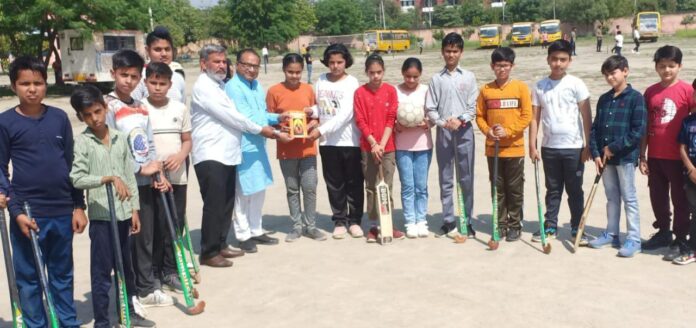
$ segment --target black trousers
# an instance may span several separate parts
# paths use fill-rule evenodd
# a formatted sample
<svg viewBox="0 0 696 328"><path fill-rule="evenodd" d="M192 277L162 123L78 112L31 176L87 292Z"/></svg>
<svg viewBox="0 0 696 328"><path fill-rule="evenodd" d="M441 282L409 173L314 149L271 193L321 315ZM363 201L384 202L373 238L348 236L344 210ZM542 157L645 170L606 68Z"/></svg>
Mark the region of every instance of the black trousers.
<svg viewBox="0 0 696 328"><path fill-rule="evenodd" d="M203 208L201 234L201 246L200 259L205 260L218 255L220 251L228 246L226 242L230 228L234 206L236 175L236 166L230 166L214 161L204 161L194 165L194 167L200 187L200 191L203 201Z"/></svg>
<svg viewBox="0 0 696 328"><path fill-rule="evenodd" d="M597 52L601 52L602 42L603 40L600 38L599 37L596 41L596 50Z"/></svg>
<svg viewBox="0 0 696 328"><path fill-rule="evenodd" d="M158 221L158 225L157 229L159 233L154 234L154 244L157 247L153 247L153 259L155 270L155 274L161 274L164 276L177 273L176 264L173 250L171 237L168 228L167 223L164 219ZM187 185L172 185L173 189L173 196L175 204L169 204L175 208L169 209L172 211L172 215L176 214L178 221L174 221L176 234L183 230L184 224L184 217L186 213L186 201ZM164 208L159 208L163 212L162 217L164 218Z"/></svg>
<svg viewBox="0 0 696 328"><path fill-rule="evenodd" d="M132 249L131 249L133 265L135 276L135 284L138 296L145 297L159 287L155 276L156 270L154 265L156 261L154 254L163 254L162 245L155 242L155 236L160 236L164 233L161 229L165 219L163 207L159 195L159 191L148 185L138 187L140 203L139 218L140 216L140 232L132 236Z"/></svg>
<svg viewBox="0 0 696 328"><path fill-rule="evenodd" d="M320 150L324 180L327 186L330 205L332 212L332 219L337 226L342 225L347 227L353 224L360 225L363 214L364 200L364 179L362 171L361 158L361 151L359 147L320 146Z"/></svg>
<svg viewBox="0 0 696 328"><path fill-rule="evenodd" d="M584 205L584 193L582 187L584 169L584 165L581 160L581 155L582 149L564 149L542 148L541 154L545 177L546 194L545 201L547 209L545 216L545 223L546 227L557 227L558 223L558 216L563 190L565 190L568 196L567 201L570 209L571 219L571 228L577 228L581 217Z"/></svg>
<svg viewBox="0 0 696 328"><path fill-rule="evenodd" d="M107 327L111 327L109 319L109 308L110 300L109 293L112 283L112 279L111 272L116 270L111 228L109 221L99 221L95 220L90 222L89 229L89 236L91 241L90 250L90 273L93 310L95 321L93 326L98 328ZM120 244L125 278L126 288L128 295L128 304L130 313L134 313L131 297L135 291L134 278L131 258L129 241L130 239L129 234L131 227L131 220L121 221L117 223Z"/></svg>

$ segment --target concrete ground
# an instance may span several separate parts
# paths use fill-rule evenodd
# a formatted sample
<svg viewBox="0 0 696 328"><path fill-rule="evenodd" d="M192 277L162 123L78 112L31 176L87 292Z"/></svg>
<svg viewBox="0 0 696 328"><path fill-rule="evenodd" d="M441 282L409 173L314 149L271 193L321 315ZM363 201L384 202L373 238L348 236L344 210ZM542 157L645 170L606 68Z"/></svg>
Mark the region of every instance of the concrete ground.
<svg viewBox="0 0 696 328"><path fill-rule="evenodd" d="M483 148L483 135L477 130L476 147L474 227L478 232L478 239L455 245L450 239L427 238L397 241L388 246L366 244L364 238L317 242L304 238L290 245L282 241L291 228L282 177L277 160L271 160L275 184L267 190L264 211L264 227L279 231L275 236L282 239L278 246L259 246L259 252L236 259L234 267L226 269L202 268L203 283L196 286L207 306L203 314L193 317L185 315L180 306L149 309L149 317L161 327L357 327L376 325L383 327L518 326L545 327L691 327L696 289L691 286L696 274L696 265L682 267L661 261L662 251L639 254L633 259L616 258L616 249L595 250L583 248L576 254L571 254L569 217L566 201L562 202L559 240L552 241L553 251L548 256L541 253L539 244L530 242L531 234L538 229L532 162L526 160L525 217L522 240L514 243L502 242L497 252L488 251L485 244L490 237L491 204ZM666 39L654 44L644 44L640 54L630 54L630 41L623 50L631 65L631 83L640 91L658 80L651 61L654 49L666 43L679 45L684 51L684 67L680 76L690 83L696 75L696 44L691 40ZM89 327L93 321L89 277L89 237L83 234L74 237L75 297L79 318ZM599 96L608 89L599 70L606 53L594 53L594 42L581 42L569 72L583 79L591 90L593 107ZM536 47L519 49L514 76L530 84L548 74L544 51ZM488 64L490 50L466 49L460 65L475 72L480 84L494 79ZM188 192L188 216L196 249L199 241L202 204L196 179L192 177ZM654 231L651 224L654 219L649 201L646 177L637 174L636 182L640 205L642 236L647 239ZM432 163L429 181L429 226L434 233L441 225L437 164ZM601 183L587 222L587 233L597 236L606 224L604 191ZM329 234L332 228L325 184L321 178L318 188L318 226ZM4 269L0 271L0 327L9 327L11 322ZM438 51L420 55L425 67L422 82L426 83L443 65ZM386 82L400 83L400 65L409 54L385 56L387 69ZM260 73L259 81L267 88L283 79L278 58L274 58L266 74ZM52 97L44 102L65 109L73 120L75 133L79 133L85 127L76 120L66 97ZM399 183L395 176L395 226L403 228ZM595 173L594 165L588 165L584 177L584 190L588 195ZM349 72L365 82L361 55ZM188 95L198 73L197 67L187 66ZM0 99L0 108L6 109L16 104L15 98ZM326 70L316 59L314 70L315 77ZM276 142L268 142L268 153L274 158ZM8 84L7 77L2 76L0 84ZM230 232L230 243L236 244ZM363 229L370 224L364 219Z"/></svg>

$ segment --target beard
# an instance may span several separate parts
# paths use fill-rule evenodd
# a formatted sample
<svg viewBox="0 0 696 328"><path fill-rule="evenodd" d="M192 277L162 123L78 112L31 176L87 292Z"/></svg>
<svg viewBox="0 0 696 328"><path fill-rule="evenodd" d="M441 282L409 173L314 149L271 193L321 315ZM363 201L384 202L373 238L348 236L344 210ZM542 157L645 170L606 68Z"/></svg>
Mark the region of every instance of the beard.
<svg viewBox="0 0 696 328"><path fill-rule="evenodd" d="M212 79L220 83L223 82L226 77L226 73L222 73L211 70L206 69L206 74Z"/></svg>

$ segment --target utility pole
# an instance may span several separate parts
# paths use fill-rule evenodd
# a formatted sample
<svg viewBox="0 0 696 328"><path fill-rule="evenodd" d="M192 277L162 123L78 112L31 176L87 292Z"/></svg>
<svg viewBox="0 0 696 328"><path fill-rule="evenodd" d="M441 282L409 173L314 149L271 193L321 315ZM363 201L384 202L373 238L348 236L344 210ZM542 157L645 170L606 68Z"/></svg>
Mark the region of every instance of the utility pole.
<svg viewBox="0 0 696 328"><path fill-rule="evenodd" d="M380 2L381 6L382 20L383 25L383 29L386 29L385 10L384 12L384 0L381 0Z"/></svg>
<svg viewBox="0 0 696 328"><path fill-rule="evenodd" d="M553 18L555 21L556 17L556 0L554 0L553 3Z"/></svg>

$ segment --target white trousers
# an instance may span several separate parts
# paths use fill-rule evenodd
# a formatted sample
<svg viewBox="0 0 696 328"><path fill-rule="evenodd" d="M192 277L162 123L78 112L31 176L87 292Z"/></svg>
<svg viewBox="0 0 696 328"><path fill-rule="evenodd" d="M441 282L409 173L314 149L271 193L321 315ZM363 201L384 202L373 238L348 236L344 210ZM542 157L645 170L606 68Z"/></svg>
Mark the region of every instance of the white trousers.
<svg viewBox="0 0 696 328"><path fill-rule="evenodd" d="M237 180L235 199L233 219L236 239L240 241L245 241L253 237L263 235L262 222L262 215L263 205L265 198L265 190L249 195L243 195L241 186Z"/></svg>

